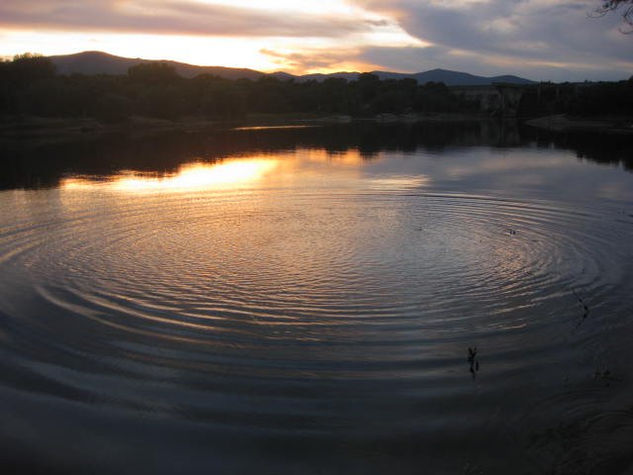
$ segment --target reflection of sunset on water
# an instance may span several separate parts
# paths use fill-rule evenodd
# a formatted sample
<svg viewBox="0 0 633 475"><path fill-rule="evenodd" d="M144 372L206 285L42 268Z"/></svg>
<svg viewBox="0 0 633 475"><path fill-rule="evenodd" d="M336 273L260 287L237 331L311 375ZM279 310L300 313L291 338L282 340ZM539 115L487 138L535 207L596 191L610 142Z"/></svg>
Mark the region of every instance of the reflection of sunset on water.
<svg viewBox="0 0 633 475"><path fill-rule="evenodd" d="M332 163L338 166L350 166L356 168L362 165L365 160L358 149L351 148L347 150L333 152L323 149L310 149L302 150L302 159L307 162L328 163Z"/></svg>
<svg viewBox="0 0 633 475"><path fill-rule="evenodd" d="M149 194L154 193L208 192L238 190L246 187L254 189L260 188L296 186L301 181L301 186L311 188L335 187L349 189L378 190L406 189L428 187L430 183L429 176L422 174L393 174L387 177L367 175L365 171L370 161L375 162L382 160L383 156L379 153L369 161L357 148L334 152L324 149L299 149L299 150L224 159L214 163L194 162L182 164L176 172L164 173L123 170L105 178L97 178L90 176L69 176L61 181L61 188L67 191L78 190L94 190ZM334 168L338 173L332 175Z"/></svg>
<svg viewBox="0 0 633 475"><path fill-rule="evenodd" d="M238 160L217 164L195 163L183 165L177 173L165 176L147 175L131 172L123 172L115 176L109 181L101 185L114 190L129 192L176 192L215 189L223 189L229 187L239 187L263 178L265 174L273 170L278 164L277 160L270 158L252 158L244 160ZM95 186L95 181L78 178L70 178L63 181L63 189L73 189L90 188Z"/></svg>

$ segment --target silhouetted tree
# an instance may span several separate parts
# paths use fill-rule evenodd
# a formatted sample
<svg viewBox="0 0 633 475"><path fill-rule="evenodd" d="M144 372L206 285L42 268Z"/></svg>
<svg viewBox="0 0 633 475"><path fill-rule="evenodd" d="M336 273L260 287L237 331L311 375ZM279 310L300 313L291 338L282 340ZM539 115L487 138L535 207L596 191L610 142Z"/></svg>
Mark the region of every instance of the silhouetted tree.
<svg viewBox="0 0 633 475"><path fill-rule="evenodd" d="M603 0L601 6L595 11L600 15L604 15L612 11L619 10L621 9L623 13L622 14L624 21L628 24L630 29L628 32L629 33L633 32L633 0Z"/></svg>
<svg viewBox="0 0 633 475"><path fill-rule="evenodd" d="M143 63L133 66L128 69L128 75L130 79L136 82L160 84L169 84L177 81L180 77L177 73L174 68L165 63L160 62L158 63Z"/></svg>
<svg viewBox="0 0 633 475"><path fill-rule="evenodd" d="M220 120L241 118L250 113L320 113L365 116L384 113L399 114L413 112L428 114L455 112L479 112L479 102L456 94L444 84L431 82L421 85L411 78L381 80L377 75L365 73L352 82L341 78L329 78L322 81L281 80L275 77L263 76L256 80L242 79L232 80L210 75L202 75L189 79L181 77L168 63L144 63L131 67L126 75L56 75L54 66L48 58L25 53L10 61L0 61L0 114L60 117L91 117L108 122L120 121L134 115L172 119L188 116L194 116ZM522 114L528 116L568 113L587 116L596 115L629 116L633 108L633 78L627 81L578 85L572 84L541 84L525 94L521 106Z"/></svg>
<svg viewBox="0 0 633 475"><path fill-rule="evenodd" d="M53 77L55 74L55 67L51 60L40 55L30 53L26 53L21 55L16 55L11 63L9 63L9 73L12 80L19 82L30 82Z"/></svg>
<svg viewBox="0 0 633 475"><path fill-rule="evenodd" d="M35 97L45 97L45 88L55 80L55 67L50 59L30 53L15 56L11 62L2 62L0 69L0 109L12 113L24 113Z"/></svg>

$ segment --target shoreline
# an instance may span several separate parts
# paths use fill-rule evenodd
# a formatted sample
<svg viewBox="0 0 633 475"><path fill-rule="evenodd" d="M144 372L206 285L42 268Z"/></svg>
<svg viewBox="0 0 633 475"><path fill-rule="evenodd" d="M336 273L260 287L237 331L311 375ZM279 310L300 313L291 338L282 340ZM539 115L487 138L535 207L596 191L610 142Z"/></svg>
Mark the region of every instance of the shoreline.
<svg viewBox="0 0 633 475"><path fill-rule="evenodd" d="M514 118L496 118L481 114L461 113L424 115L420 114L396 114L384 113L366 117L355 117L343 115L285 114L253 114L238 120L212 120L193 117L186 117L173 120L134 116L115 123L105 123L92 118L55 118L31 116L8 116L0 117L0 142L6 143L27 141L35 141L39 143L57 143L98 138L105 135L121 133L133 136L142 136L165 132L177 132L192 133L219 129L269 127L289 125L312 126L343 124L358 122L374 122L383 124L396 123L439 123L484 122L503 120L511 120L530 127L553 132L584 132L626 135L633 134L633 117L584 118L567 116L563 114L528 119Z"/></svg>
<svg viewBox="0 0 633 475"><path fill-rule="evenodd" d="M626 135L633 134L633 117L601 117L591 118L570 116L563 114L559 114L530 119L523 121L525 125L543 130L555 132L584 132Z"/></svg>
<svg viewBox="0 0 633 475"><path fill-rule="evenodd" d="M268 127L293 125L302 126L316 126L342 124L358 122L395 123L440 122L444 123L489 121L496 119L478 114L436 114L432 115L412 114L383 114L366 117L354 117L346 115L282 114L253 114L241 119L229 120L211 120L193 117L186 117L173 120L134 116L115 123L105 123L93 118L55 118L31 116L8 116L0 117L0 142L21 142L27 140L42 143L54 143L97 138L109 134L121 133L140 136L165 132L178 132L191 133L222 129Z"/></svg>

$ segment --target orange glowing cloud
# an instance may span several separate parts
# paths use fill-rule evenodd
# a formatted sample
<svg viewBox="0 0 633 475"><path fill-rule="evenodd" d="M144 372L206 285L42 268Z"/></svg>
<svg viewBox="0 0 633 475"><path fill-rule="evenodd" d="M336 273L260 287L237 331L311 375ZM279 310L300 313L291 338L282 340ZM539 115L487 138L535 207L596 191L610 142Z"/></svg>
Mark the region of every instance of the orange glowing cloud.
<svg viewBox="0 0 633 475"><path fill-rule="evenodd" d="M360 68L371 65L365 61L355 60L361 47L372 44L419 45L420 41L409 36L392 20L341 0L300 1L280 0L257 2L242 0L183 0L179 1L137 0L133 1L113 0L86 0L79 2L68 0L4 0L0 5L0 55L9 56L27 51L48 55L65 54L88 50L99 50L121 56L151 59L170 59L194 64L252 68L267 71L283 69L295 73L307 72L315 67L325 70L341 67ZM346 60L341 62L341 53L345 54Z"/></svg>

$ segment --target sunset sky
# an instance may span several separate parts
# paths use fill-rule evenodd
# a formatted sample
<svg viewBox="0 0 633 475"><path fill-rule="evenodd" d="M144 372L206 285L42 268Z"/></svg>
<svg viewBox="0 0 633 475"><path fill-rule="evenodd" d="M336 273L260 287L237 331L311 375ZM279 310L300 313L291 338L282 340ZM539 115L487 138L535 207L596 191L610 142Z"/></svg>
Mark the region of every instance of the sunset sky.
<svg viewBox="0 0 633 475"><path fill-rule="evenodd" d="M382 70L417 72L437 68L459 70L482 75L515 74L537 80L565 81L625 79L633 75L633 34L622 34L623 19L617 12L598 19L591 15L601 2L596 0L234 0L3 0L0 4L0 55L8 57L28 51L47 55L66 54L89 50L98 50L122 56L152 59L170 59L194 64L252 68L264 71L282 70L293 73Z"/></svg>

